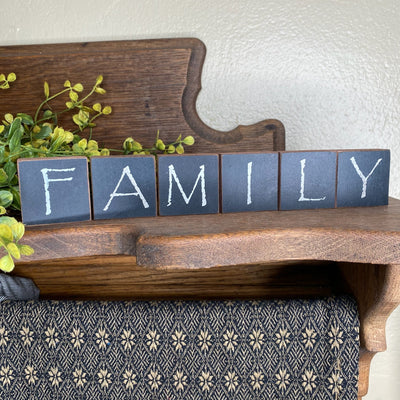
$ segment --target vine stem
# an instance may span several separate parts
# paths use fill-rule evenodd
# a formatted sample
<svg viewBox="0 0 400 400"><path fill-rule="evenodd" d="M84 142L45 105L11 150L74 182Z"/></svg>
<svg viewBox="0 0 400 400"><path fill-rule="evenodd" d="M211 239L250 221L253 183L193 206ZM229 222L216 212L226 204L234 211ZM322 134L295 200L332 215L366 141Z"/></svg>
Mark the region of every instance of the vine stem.
<svg viewBox="0 0 400 400"><path fill-rule="evenodd" d="M35 126L37 123L37 119L40 111L43 106L50 101L54 99L62 94L67 92L71 90L71 88L67 88L59 92L54 95L47 98L39 105L35 113L34 120Z"/></svg>

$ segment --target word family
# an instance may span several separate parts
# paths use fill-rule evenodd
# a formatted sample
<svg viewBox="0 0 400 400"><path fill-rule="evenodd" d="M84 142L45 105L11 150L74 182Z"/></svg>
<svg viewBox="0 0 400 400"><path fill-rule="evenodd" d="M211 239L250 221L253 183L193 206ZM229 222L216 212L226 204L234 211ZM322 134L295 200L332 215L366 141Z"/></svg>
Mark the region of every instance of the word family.
<svg viewBox="0 0 400 400"><path fill-rule="evenodd" d="M390 150L341 150L337 151L299 151L252 153L160 155L157 160L152 156L124 156L92 157L90 163L90 179L87 159L83 157L20 159L18 165L23 222L27 224L38 224L105 219L177 215L277 210L290 210L388 205Z"/></svg>

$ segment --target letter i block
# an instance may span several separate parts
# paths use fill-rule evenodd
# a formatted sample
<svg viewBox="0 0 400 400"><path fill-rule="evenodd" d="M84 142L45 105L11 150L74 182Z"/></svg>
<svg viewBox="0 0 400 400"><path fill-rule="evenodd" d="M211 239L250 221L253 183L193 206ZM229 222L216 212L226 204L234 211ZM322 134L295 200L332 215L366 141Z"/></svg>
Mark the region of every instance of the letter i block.
<svg viewBox="0 0 400 400"><path fill-rule="evenodd" d="M138 217L146 217L155 216L157 211L156 197L155 166L155 161L153 156L113 156L109 157L91 157L91 164L92 196L94 219L104 219Z"/></svg>
<svg viewBox="0 0 400 400"><path fill-rule="evenodd" d="M388 201L390 162L390 150L359 150L357 151L342 151L338 153L338 171L337 194L337 207L349 207L372 206L387 205Z"/></svg>
<svg viewBox="0 0 400 400"><path fill-rule="evenodd" d="M280 209L285 210L331 208L335 208L336 176L336 165L337 153L334 151L310 151L308 152L284 152L280 153L281 160L280 163L281 168L280 179Z"/></svg>
<svg viewBox="0 0 400 400"><path fill-rule="evenodd" d="M158 157L158 176L159 198L159 214L164 216L171 215L202 214L215 213L219 213L219 160L218 155L162 155Z"/></svg>
<svg viewBox="0 0 400 400"><path fill-rule="evenodd" d="M221 154L222 205L222 213L249 211L278 210L278 164L279 160L278 153L241 153Z"/></svg>
<svg viewBox="0 0 400 400"><path fill-rule="evenodd" d="M87 158L85 157L64 157L62 158L50 158L22 159L18 160L18 171L21 197L22 219L25 224L40 224L91 220Z"/></svg>

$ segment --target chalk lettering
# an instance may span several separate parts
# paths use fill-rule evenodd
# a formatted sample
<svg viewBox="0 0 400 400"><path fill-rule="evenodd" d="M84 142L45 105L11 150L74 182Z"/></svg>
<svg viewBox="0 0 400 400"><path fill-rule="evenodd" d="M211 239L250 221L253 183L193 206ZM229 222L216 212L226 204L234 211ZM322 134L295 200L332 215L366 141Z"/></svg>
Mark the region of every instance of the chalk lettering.
<svg viewBox="0 0 400 400"><path fill-rule="evenodd" d="M354 156L350 158L350 159L357 173L361 179L362 181L362 188L361 197L362 199L366 197L367 189L367 184L368 180L375 170L382 160L382 158L379 158L370 172L366 177L360 169L356 161Z"/></svg>
<svg viewBox="0 0 400 400"><path fill-rule="evenodd" d="M134 178L128 165L123 168L121 176L116 186L110 196L109 200L103 210L104 211L108 210L112 202L115 197L130 196L139 196L142 202L144 208L149 208L149 205L141 191ZM136 192L118 193L118 190L125 176L127 176L131 183L134 188L135 188Z"/></svg>
<svg viewBox="0 0 400 400"><path fill-rule="evenodd" d="M50 182L72 181L73 177L62 178L58 178L52 179L48 177L48 173L51 172L71 172L75 171L75 166L74 168L58 169L42 168L41 171L43 177L44 185L45 197L46 215L50 215L52 211L51 210L51 205L49 187Z"/></svg>
<svg viewBox="0 0 400 400"><path fill-rule="evenodd" d="M172 178L174 179L180 192L181 192L183 198L186 204L189 204L192 196L200 180L201 187L202 207L207 205L206 193L205 184L205 169L204 165L199 166L200 170L195 183L191 192L189 196L187 196L183 189L174 167L172 163L168 168L169 170L169 184L168 197L168 201L167 205L168 207L172 205Z"/></svg>
<svg viewBox="0 0 400 400"><path fill-rule="evenodd" d="M252 172L252 168L253 162L249 162L247 166L247 205L248 205L252 204L251 191L251 186Z"/></svg>
<svg viewBox="0 0 400 400"><path fill-rule="evenodd" d="M300 195L298 201L322 201L326 199L326 196L319 198L307 198L304 196L305 184L305 174L304 170L306 165L306 159L303 159L300 161L301 165L301 176Z"/></svg>

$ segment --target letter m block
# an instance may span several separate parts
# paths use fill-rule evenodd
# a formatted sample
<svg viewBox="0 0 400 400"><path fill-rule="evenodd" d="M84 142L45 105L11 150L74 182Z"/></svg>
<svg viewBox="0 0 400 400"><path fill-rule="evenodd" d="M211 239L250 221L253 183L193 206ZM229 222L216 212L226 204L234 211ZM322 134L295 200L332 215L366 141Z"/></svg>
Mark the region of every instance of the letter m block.
<svg viewBox="0 0 400 400"><path fill-rule="evenodd" d="M205 155L163 155L158 157L159 211L159 215L175 215L198 214L219 213L219 156L207 154Z"/></svg>
<svg viewBox="0 0 400 400"><path fill-rule="evenodd" d="M64 158L56 158L22 159L18 160L18 168L21 198L22 217L24 224L44 224L48 223L82 221L91 219L89 188L87 159L84 157L66 157Z"/></svg>

